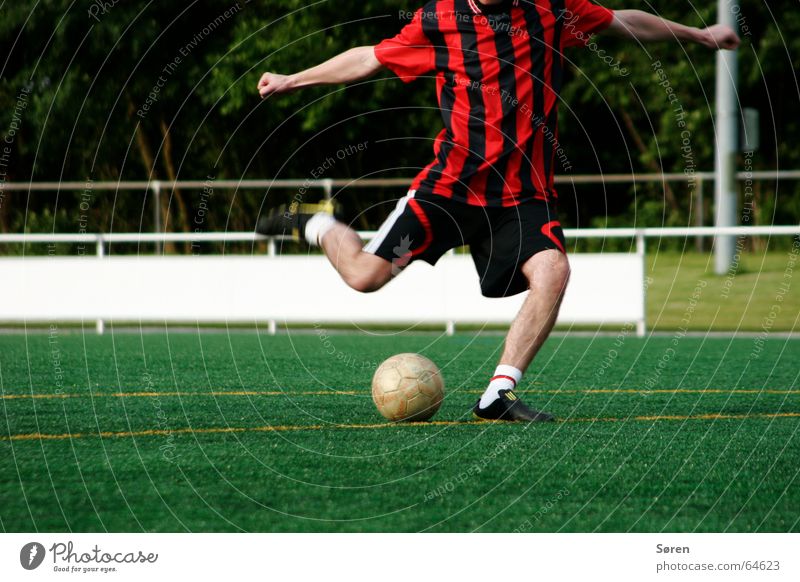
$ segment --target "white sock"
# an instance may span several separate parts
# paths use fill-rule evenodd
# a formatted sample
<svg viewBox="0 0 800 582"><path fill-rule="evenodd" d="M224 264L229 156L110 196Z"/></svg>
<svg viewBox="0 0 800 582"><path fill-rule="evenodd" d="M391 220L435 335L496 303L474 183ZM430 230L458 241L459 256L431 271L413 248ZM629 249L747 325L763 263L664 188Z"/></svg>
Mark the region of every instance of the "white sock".
<svg viewBox="0 0 800 582"><path fill-rule="evenodd" d="M334 227L337 221L332 215L324 212L318 212L311 217L307 222L304 235L307 243L313 246L320 246L320 242L322 238L330 229Z"/></svg>
<svg viewBox="0 0 800 582"><path fill-rule="evenodd" d="M513 390L521 379L523 374L521 370L509 365L499 365L496 369L492 378L486 390L481 397L479 404L480 409L488 406L499 397L499 391L504 389L507 390Z"/></svg>

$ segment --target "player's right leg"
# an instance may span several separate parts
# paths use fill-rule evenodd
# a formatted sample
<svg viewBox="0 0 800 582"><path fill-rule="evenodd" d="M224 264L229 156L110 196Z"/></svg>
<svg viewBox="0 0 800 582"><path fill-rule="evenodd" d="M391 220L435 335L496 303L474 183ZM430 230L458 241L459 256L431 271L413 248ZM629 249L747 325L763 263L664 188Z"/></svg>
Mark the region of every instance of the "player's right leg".
<svg viewBox="0 0 800 582"><path fill-rule="evenodd" d="M449 249L464 243L458 217L470 207L438 196L424 196L417 198L412 190L407 195L399 200L395 208L368 244L364 245L356 232L333 217L331 203L301 204L271 210L258 222L257 233L268 235L289 235L298 240L302 235L311 246L321 246L326 255L342 278L351 288L364 293L378 290L405 268L411 261L420 259L433 264Z"/></svg>
<svg viewBox="0 0 800 582"><path fill-rule="evenodd" d="M334 219L318 238L321 247L332 264L346 284L357 291L366 293L376 291L385 285L393 276L392 262L388 260L363 250L363 242L357 233L346 225Z"/></svg>
<svg viewBox="0 0 800 582"><path fill-rule="evenodd" d="M256 230L259 234L274 236L278 235L289 236L296 240L304 239L311 246L320 246L334 267L348 286L360 292L370 292L379 289L393 277L392 262L363 250L363 243L356 232L333 217L333 204L329 200L315 204L302 204L284 205L270 210L259 220Z"/></svg>

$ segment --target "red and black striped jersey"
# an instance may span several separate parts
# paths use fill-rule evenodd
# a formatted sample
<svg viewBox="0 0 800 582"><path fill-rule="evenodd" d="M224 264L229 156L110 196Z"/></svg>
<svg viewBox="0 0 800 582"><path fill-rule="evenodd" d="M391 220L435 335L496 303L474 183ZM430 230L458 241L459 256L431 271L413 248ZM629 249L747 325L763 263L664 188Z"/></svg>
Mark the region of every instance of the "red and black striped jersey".
<svg viewBox="0 0 800 582"><path fill-rule="evenodd" d="M439 104L444 124L434 143L435 159L418 174L410 188L421 193L432 193L479 206L512 206L534 198L547 200L556 196L553 184L554 161L558 149L557 104L561 84L564 48L588 43L591 34L609 26L613 12L586 0L502 0L499 4L485 5L476 0L433 0L415 12L412 21L394 38L386 39L375 47L376 58L406 82L425 76L435 76Z"/></svg>

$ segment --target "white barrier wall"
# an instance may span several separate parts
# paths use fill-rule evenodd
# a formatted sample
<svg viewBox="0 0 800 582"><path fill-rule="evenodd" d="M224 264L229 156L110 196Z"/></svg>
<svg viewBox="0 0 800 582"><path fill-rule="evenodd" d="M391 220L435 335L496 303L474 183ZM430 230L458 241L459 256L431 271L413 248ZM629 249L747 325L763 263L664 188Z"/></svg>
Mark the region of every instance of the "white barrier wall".
<svg viewBox="0 0 800 582"><path fill-rule="evenodd" d="M487 299L480 295L478 277L469 255L447 255L434 267L416 262L383 289L373 294L359 294L347 288L323 256L207 256L193 257L140 255L113 257L33 257L0 259L0 275L3 280L0 321L70 321L225 322L330 323L507 323L513 319L526 294L504 299ZM559 318L560 323L635 323L643 334L645 312L643 259L640 254L571 254L572 276Z"/></svg>

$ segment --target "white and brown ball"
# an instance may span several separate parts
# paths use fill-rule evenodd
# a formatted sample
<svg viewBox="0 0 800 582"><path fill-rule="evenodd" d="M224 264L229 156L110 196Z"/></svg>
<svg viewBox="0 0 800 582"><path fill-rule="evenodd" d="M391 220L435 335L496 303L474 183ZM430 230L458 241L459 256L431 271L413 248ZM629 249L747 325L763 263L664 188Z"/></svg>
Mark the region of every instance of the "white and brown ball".
<svg viewBox="0 0 800 582"><path fill-rule="evenodd" d="M444 384L440 371L432 361L422 355L411 353L403 353L388 358L377 368L372 381L372 397L380 413L390 421L422 421L430 419L438 410L444 397Z"/></svg>

